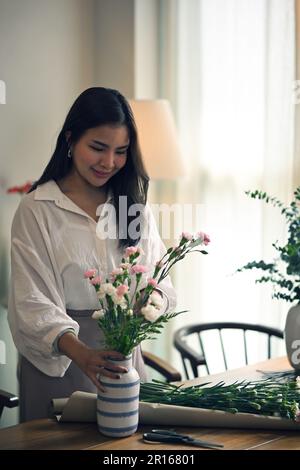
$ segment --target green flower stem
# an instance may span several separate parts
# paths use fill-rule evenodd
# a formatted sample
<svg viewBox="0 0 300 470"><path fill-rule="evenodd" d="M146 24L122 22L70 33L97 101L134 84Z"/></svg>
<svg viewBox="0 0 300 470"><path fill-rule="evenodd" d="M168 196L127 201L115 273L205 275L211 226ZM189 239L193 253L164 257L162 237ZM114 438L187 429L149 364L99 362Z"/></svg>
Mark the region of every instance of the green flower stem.
<svg viewBox="0 0 300 470"><path fill-rule="evenodd" d="M178 386L161 382L156 380L151 383L142 384L140 397L141 401L153 403L162 403L180 406L197 407L201 408L221 410L229 412L237 412L252 413L272 416L275 415L290 419L296 419L299 413L300 391L294 379L284 383L280 383L271 379L264 379L266 380L249 382L242 381L227 385L222 382L212 386L208 387L209 383L188 387Z"/></svg>

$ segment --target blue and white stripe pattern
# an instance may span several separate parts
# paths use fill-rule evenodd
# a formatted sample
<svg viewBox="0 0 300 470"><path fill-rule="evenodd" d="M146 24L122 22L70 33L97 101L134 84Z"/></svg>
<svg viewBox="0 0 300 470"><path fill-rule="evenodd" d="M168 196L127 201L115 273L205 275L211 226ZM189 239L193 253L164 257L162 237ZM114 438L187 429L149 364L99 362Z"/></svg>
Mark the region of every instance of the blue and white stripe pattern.
<svg viewBox="0 0 300 470"><path fill-rule="evenodd" d="M126 367L129 372L121 374L121 379L114 379L104 376L100 376L99 379L107 392L98 392L97 405L97 420L99 431L104 434L111 437L123 437L131 435L137 430L139 415L139 401L140 379L136 369L132 367L132 357L121 361L111 360L114 363Z"/></svg>

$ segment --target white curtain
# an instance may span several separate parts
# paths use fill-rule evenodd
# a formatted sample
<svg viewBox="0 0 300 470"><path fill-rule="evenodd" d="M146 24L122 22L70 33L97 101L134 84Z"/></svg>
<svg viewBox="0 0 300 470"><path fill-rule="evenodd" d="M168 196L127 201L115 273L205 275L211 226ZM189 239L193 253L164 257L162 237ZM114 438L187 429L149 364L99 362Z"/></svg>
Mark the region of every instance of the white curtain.
<svg viewBox="0 0 300 470"><path fill-rule="evenodd" d="M177 202L201 204L201 226L184 228L204 230L212 237L208 257L193 255L181 262L176 271L174 279L179 297L179 308L189 309L189 313L177 318L173 323L173 330L184 324L208 321L240 321L266 324L283 328L288 305L271 298L271 287L253 284L257 273L234 274L236 269L249 261L272 258L273 254L272 242L284 239L286 232L284 221L276 209L248 198L243 192L248 189L263 189L288 203L292 195L294 122L293 85L295 77L295 17L294 0L161 0L161 96L170 100L176 116L184 157L189 162L190 175L178 183L174 195ZM169 347L169 359L178 364L178 357ZM160 200L164 202L163 185L160 189Z"/></svg>

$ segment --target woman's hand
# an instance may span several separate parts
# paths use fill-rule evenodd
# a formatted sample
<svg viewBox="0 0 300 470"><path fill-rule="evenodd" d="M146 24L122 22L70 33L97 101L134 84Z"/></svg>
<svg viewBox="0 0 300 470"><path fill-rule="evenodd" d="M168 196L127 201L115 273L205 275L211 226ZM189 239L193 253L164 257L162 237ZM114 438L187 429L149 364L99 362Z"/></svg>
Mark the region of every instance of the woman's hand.
<svg viewBox="0 0 300 470"><path fill-rule="evenodd" d="M113 364L109 359L117 359L121 360L125 358L123 355L117 352L113 351L103 351L95 350L87 348L85 352L76 362L78 366L90 379L96 386L100 390L104 392L106 390L98 379L99 373L100 375L115 379L120 379L120 373L127 372L127 368Z"/></svg>
<svg viewBox="0 0 300 470"><path fill-rule="evenodd" d="M115 351L99 350L92 349L88 347L77 338L73 333L67 332L59 338L58 345L59 350L73 360L76 364L90 379L99 390L105 392L105 388L98 379L99 374L114 379L120 379L120 373L127 372L127 368L113 364L109 359L117 359L121 360L125 357L120 353Z"/></svg>

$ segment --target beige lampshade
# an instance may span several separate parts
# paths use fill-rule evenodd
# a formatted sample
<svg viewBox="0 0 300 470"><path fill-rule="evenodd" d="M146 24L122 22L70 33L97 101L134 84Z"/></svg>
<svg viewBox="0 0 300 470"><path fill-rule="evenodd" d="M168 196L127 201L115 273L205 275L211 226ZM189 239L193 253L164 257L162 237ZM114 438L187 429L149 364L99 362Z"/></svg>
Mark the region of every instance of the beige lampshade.
<svg viewBox="0 0 300 470"><path fill-rule="evenodd" d="M129 100L134 116L136 122L143 159L146 169L151 179L174 179L182 177L186 172L179 144L174 120L169 102L166 100L161 99L159 100Z"/></svg>

